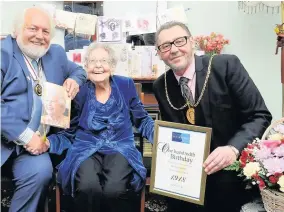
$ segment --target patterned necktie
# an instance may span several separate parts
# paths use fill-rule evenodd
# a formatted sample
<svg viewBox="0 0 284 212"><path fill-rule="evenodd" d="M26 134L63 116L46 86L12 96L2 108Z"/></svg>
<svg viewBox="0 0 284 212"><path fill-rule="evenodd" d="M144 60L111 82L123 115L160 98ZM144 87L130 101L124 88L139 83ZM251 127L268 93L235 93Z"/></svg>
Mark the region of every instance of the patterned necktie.
<svg viewBox="0 0 284 212"><path fill-rule="evenodd" d="M182 96L193 105L194 103L194 101L192 93L189 87L188 86L189 79L185 77L181 77L179 81L179 83L181 87Z"/></svg>

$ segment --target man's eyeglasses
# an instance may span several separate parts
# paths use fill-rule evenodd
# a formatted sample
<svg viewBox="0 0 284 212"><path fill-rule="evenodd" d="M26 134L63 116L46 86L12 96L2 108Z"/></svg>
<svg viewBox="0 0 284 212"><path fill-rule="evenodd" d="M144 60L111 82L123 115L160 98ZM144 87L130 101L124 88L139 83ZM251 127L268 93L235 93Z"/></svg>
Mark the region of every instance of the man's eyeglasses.
<svg viewBox="0 0 284 212"><path fill-rule="evenodd" d="M184 37L180 37L171 42L165 43L158 46L159 51L163 53L168 51L171 50L173 44L177 47L181 47L187 44L187 40L191 37L189 36L182 36Z"/></svg>

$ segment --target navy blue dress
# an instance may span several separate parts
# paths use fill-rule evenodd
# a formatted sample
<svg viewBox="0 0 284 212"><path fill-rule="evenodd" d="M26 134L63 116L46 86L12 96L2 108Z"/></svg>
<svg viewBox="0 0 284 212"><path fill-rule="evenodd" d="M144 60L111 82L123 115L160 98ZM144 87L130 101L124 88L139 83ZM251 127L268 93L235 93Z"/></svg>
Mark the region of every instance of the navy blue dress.
<svg viewBox="0 0 284 212"><path fill-rule="evenodd" d="M131 184L134 190L138 191L143 187L146 176L146 168L144 167L142 157L135 145L132 125L134 125L143 136L153 143L154 127L154 121L148 114L141 103L137 94L133 80L130 78L119 76L112 76L111 79L112 92L108 101L104 104L97 101L95 95L95 87L92 82L88 81L85 85L81 87L79 92L74 100L75 108L73 112L75 115L71 122L71 128L50 136L48 138L50 142L50 153L61 154L66 148L68 151L66 157L58 167L58 181L61 185L65 194L74 194L74 177L81 163L95 153L100 152L107 154L118 152L124 156L135 171Z"/></svg>

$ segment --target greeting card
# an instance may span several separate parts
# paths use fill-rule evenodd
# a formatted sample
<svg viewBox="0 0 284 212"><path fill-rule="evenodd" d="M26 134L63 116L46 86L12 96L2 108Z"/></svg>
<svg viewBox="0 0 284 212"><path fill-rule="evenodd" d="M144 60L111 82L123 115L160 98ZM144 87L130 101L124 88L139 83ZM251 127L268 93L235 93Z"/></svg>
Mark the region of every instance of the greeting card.
<svg viewBox="0 0 284 212"><path fill-rule="evenodd" d="M99 42L117 42L121 41L123 36L122 33L122 20L120 19L107 17L101 16L102 17L98 17L98 35L97 37Z"/></svg>

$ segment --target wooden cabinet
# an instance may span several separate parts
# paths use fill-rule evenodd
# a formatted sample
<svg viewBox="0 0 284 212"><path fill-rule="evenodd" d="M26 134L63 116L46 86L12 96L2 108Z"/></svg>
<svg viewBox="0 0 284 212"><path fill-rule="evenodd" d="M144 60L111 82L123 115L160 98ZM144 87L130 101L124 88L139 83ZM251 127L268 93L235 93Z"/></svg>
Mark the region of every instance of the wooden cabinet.
<svg viewBox="0 0 284 212"><path fill-rule="evenodd" d="M133 78L134 82L137 83L141 84L142 99L141 100L145 106L147 105L158 106L158 104L153 92L153 83L155 80L155 78Z"/></svg>

